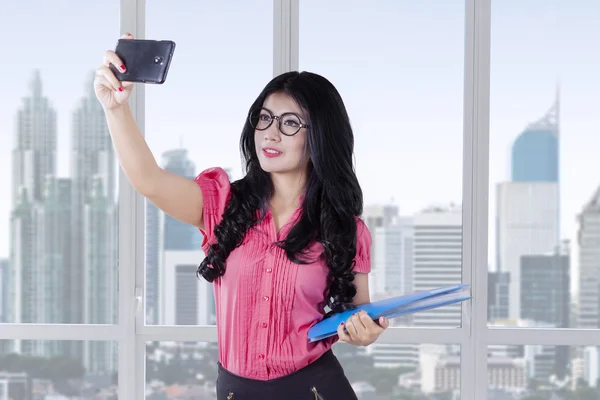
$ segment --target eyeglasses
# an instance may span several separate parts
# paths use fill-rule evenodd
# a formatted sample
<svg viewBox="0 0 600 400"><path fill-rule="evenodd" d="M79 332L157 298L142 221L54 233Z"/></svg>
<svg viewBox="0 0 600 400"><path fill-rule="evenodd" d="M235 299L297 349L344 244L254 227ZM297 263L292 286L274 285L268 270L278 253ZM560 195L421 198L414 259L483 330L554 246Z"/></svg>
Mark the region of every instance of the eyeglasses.
<svg viewBox="0 0 600 400"><path fill-rule="evenodd" d="M278 128L281 133L287 136L292 136L298 133L303 128L308 128L309 125L301 122L300 118L297 114L289 112L278 116L273 115L268 109L260 108L252 111L249 115L249 122L254 129L262 131L268 129L275 119L278 121Z"/></svg>

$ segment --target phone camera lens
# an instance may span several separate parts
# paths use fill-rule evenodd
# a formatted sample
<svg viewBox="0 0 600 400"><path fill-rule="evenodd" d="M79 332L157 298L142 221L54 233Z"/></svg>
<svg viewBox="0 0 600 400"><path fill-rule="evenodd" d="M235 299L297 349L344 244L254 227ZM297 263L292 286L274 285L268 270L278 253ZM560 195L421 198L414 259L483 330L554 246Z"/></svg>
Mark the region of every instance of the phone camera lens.
<svg viewBox="0 0 600 400"><path fill-rule="evenodd" d="M154 59L154 63L157 64L158 64L162 65L164 61L164 58L159 56L156 56Z"/></svg>

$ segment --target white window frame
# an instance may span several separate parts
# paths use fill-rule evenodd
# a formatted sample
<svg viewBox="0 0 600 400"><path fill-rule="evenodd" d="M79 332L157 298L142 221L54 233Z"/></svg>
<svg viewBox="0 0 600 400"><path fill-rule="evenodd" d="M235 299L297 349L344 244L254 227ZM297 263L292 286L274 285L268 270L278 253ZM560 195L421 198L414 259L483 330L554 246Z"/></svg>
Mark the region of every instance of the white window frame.
<svg viewBox="0 0 600 400"><path fill-rule="evenodd" d="M599 330L523 328L496 328L487 326L487 257L488 235L490 54L491 0L465 0L465 49L463 151L463 255L462 282L472 284L473 299L462 304L462 326L453 329L417 328L391 328L381 336L378 343L410 343L459 344L461 348L461 400L485 400L487 396L487 346L491 344L600 345ZM56 340L88 340L117 341L119 345L118 370L120 399L145 399L145 346L147 341L217 341L216 326L185 327L181 326L146 326L144 309L145 259L145 201L133 189L121 170L119 184L119 317L117 325L1 324L0 340L27 339ZM277 75L288 70L297 70L299 66L299 0L273 0L273 74ZM133 32L137 38L145 38L145 0L120 0L120 32ZM143 133L145 123L145 89L139 84L131 100L132 109Z"/></svg>

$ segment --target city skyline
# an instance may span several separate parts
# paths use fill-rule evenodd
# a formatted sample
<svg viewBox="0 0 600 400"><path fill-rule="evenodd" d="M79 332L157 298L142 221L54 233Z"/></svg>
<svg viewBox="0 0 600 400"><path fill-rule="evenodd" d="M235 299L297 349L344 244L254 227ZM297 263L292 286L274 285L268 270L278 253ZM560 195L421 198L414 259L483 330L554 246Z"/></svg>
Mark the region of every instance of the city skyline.
<svg viewBox="0 0 600 400"><path fill-rule="evenodd" d="M201 259L200 251L191 249L197 240L189 227L174 225L170 229L171 220L167 217L156 218L164 231L172 231L167 237L165 232L158 236L165 235L161 249L157 249L160 257L167 260L159 263L162 274L156 281L161 288L155 292L158 298L154 299L147 297L149 301L163 302L167 299L166 304L158 304L164 311L158 323L195 324L210 320L210 309L201 307L208 293L205 289L197 290L189 279L194 279L195 262ZM110 192L111 185L102 186L100 182L114 180L114 168L106 168L111 162L97 160L96 152L100 151L105 160L113 159L112 148L107 147L108 133L103 119L99 119L101 111L92 93L88 92L80 103L80 108L73 113L76 123L75 133L86 133L86 141L78 142L77 137L73 140L74 148L70 151L91 152L86 156L72 158L79 161L70 179L51 177L50 182L70 184L78 185L87 193L92 190L92 181L80 179L98 174L96 181L106 191ZM449 232L439 231L440 226L449 223L454 242L460 243L462 227L460 223L461 206L446 211L434 209L431 215L423 214L424 220L415 224L415 233L421 236L420 240L415 241L415 250L422 246L421 257L443 256L449 251L446 243L437 241L440 234L445 241ZM443 279L445 283L449 283L448 278L460 280L460 252L453 251L452 259L444 256L440 259L445 267L450 267L452 271L444 269L444 274L453 273L453 277L436 275L429 264L418 261L416 255L412 280L415 288L426 290L433 281ZM545 346L542 353L529 354L525 357L547 372L538 372L539 377L547 378L548 371L553 370L558 362L561 369L566 371L565 363L570 359L570 353ZM460 308L446 308L415 316L413 323L417 326L456 326L460 320ZM172 149L162 154L164 167L175 171L184 176L191 177L198 172L195 165L188 157L188 149ZM102 371L115 362L110 360L113 347L108 344L90 344L90 350L95 356L87 359L86 363L92 371ZM455 374L454 354L451 350L442 348L436 358L428 364L428 368L440 368L441 362L449 362ZM403 366L415 364L414 351L405 346L398 349L399 353L395 362ZM174 259L169 253L169 247L183 245L189 254L177 255ZM53 354L60 350L53 342L40 342L45 346L43 350L35 350ZM38 119L29 108L25 108L27 112L18 114L34 121ZM33 96L39 95L39 82L34 79L31 86ZM558 299L551 298L557 305L565 309L565 305ZM197 296L198 301L189 303L189 294ZM189 232L188 243L184 245L181 238ZM95 240L89 233L85 233L86 240ZM53 111L43 108L41 112L45 115ZM178 293L176 299L171 296L164 296L169 293ZM84 303L99 297L91 295ZM38 181L35 185L45 186L46 182ZM428 250L431 246L438 247L443 250ZM452 245L453 250L460 250L460 245ZM555 283L547 283L551 285L561 284L560 280L555 279ZM433 230L426 229L428 224L434 226ZM421 384L433 385L429 380ZM444 383L451 387L454 381ZM428 390L433 390L436 386L428 386ZM514 365L518 369L518 363L515 358ZM24 105L32 103L28 98ZM93 271L101 271L97 265ZM494 369L494 358L490 365ZM36 156L41 160L45 158L40 155ZM540 322L540 326L544 326L545 322ZM561 299L569 299L565 295ZM443 218L450 218L447 222ZM407 216L401 213L401 217Z"/></svg>
<svg viewBox="0 0 600 400"><path fill-rule="evenodd" d="M560 92L558 87L556 87L554 92L555 98L550 107L539 118L532 118L530 123L525 126L515 137L512 146L514 147L516 143L531 126L535 126L548 118L555 118L557 124L560 122L560 108L558 104L560 101ZM488 258L490 261L488 265L489 271L496 271L499 265L493 260L498 258L497 250L492 240L497 240L496 236L491 234L495 229L495 210L490 209L489 213L493 215L489 220L490 229ZM571 255L571 273L572 277L571 282L571 290L575 296L578 292L578 287L577 285L579 273L579 264L578 260L579 254L576 250ZM414 213L410 214L403 213L402 202L378 202L376 203L365 203L366 207L370 205L392 204L399 207L401 215L414 215L426 209L432 205L437 205L444 206L455 203L450 202L448 203L441 202L429 204L430 205L425 204L419 209L417 209ZM185 151L187 157L193 150L177 147L167 149L161 154L155 154L158 163L164 167L166 167L167 162L165 157L174 152L181 151ZM576 239L578 226L576 222L573 226L567 226L576 232L570 235L569 234L565 235L564 232L570 230L563 227L559 233L559 240L570 240L574 249L579 248ZM34 82L38 79L42 79L42 82L35 83L41 85L41 88L35 89L36 90L41 90L42 94L46 96L43 90L43 79L39 76L39 69L32 70L32 75L28 87L30 91L34 89ZM82 93L81 98L93 96L93 91L91 85L91 73L87 75L86 84L82 85L83 89L87 87L88 93ZM490 181L490 199L494 198L496 196L500 186L496 186ZM58 160L67 158L69 160L69 169L76 171L79 169L71 167L71 158L67 157L63 154L57 153L55 156L58 165ZM560 218L560 225L563 225L566 218L563 211L563 207L559 210ZM573 216L573 220L576 220L583 207L590 200L586 200L579 211ZM560 193L564 192L564 183L562 178L559 187ZM507 178L504 182L509 182L511 175L515 172L509 170ZM197 174L201 171L196 166L194 161L190 159ZM194 233L194 229L187 229L194 237L198 236L198 232ZM559 204L562 206L564 195L558 194L561 199ZM507 151L510 160L510 155L514 150L511 149ZM590 188L592 195L598 188ZM560 164L558 170L559 177L562 177L560 166ZM58 174L57 173L57 178L62 179L67 178ZM8 255L3 257L0 253L0 259L8 258ZM509 161L506 163L510 166L513 161ZM52 102L50 98L49 106L52 107ZM503 185L503 181L496 184L499 185ZM560 125L557 125L557 129L560 131ZM490 207L494 202L490 200ZM66 177L72 178L68 173ZM192 240L197 241L200 240L196 238ZM238 171L238 178L241 177ZM367 193L365 193L365 198L367 198ZM560 151L560 146L558 146L558 150ZM0 214L0 220L3 218ZM58 113L55 117L59 117ZM116 167L116 160L115 162L115 169ZM550 117L547 115L553 115ZM186 177L191 178L191 176Z"/></svg>
<svg viewBox="0 0 600 400"><path fill-rule="evenodd" d="M395 99L387 93L377 77L356 81L356 69L339 70L324 46L316 46L316 38L325 36L328 28L318 16L339 27L343 34L350 30L343 21L360 21L365 11L359 7L336 8L336 19L328 12L316 12L316 2L302 1L300 68L323 73L337 85L347 103L357 136L357 171L364 187L366 204L383 203L393 198L403 214L410 214L434 202L461 203L462 71L464 4L452 2L434 12L426 11L424 6L385 2L390 11L380 15L384 27L392 19L401 18L405 30L416 29L424 33L416 43L392 35L370 43L370 54L375 55L395 47L403 49L403 57L424 57L420 49L424 43L438 47L439 31L449 32L445 66L420 72L397 56L389 55L390 66L381 72L396 70L391 83L398 89ZM592 77L600 64L600 57L583 54L580 50L593 47L596 42L592 16L600 12L599 5L589 1L577 0L587 10L584 15L562 1L534 1L518 5L519 14L510 13L516 2L493 3L490 139L490 186L509 177L508 146L528 124L543 115L553 101L557 81L561 80L562 122L562 237L576 238L575 217L594 192L595 183L588 188L576 182L579 170L600 169L600 163L591 150L600 146L600 139L588 133L600 128L600 121L592 109L600 84ZM181 6L202 17L203 24L182 31L168 23L157 26L152 21L174 20L178 8L165 10L152 2L148 4L148 37L171 37L178 42L178 50L168 82L164 86L147 88L147 132L150 145L155 155L161 154L181 139L200 170L218 163L213 160L221 159L234 168L233 175L239 177L239 159L236 142L248 106L271 75L270 45L260 60L251 58L244 73L232 84L238 86L239 98L217 115L219 124L201 126L218 127L223 143L211 156L203 151L202 139L215 136L183 114L191 108L176 100L193 87L208 97L194 96L192 108L216 110L233 92L202 77L198 83L186 80L193 66L201 65L207 75L214 76L225 73L221 66L247 54L247 44L272 40L272 30L264 24L253 25L249 20L269 22L272 12L272 1L246 5L230 16L226 6L186 3ZM3 27L35 26L46 31L44 37L20 39L26 44L11 49L16 57L12 78L7 83L8 107L0 111L0 170L0 182L10 182L10 150L12 146L14 112L21 96L25 95L32 67L39 64L45 83L45 92L57 108L59 155L69 148L69 114L84 91L86 76L100 61L102 51L113 46L118 36L117 1L100 5L88 2L79 3L70 10L81 15L96 15L96 19L70 18L58 15L51 21L44 19L57 5L37 4L37 14L26 13L26 3L9 3ZM374 155L380 140L368 140L371 132L390 133L390 126L370 119L374 108L381 108L387 116L396 108L409 110L391 129L400 131L398 153ZM84 39L74 39L73 46L86 40L67 73L61 60L71 56L70 46L57 48L50 43L61 43L62 32L52 29L55 24L69 26L73 31L93 29L95 34ZM188 52L199 44L216 53L222 61L205 64ZM253 27L253 34L242 40L232 30L223 30L214 24L227 14L229 27ZM360 59L352 58L351 42L340 41L335 55L354 65L362 65ZM387 170L382 179L391 180L390 171L399 171L390 187L366 178L374 175L374 168ZM0 231L0 258L8 255L8 231ZM9 205L0 198L0 227L8 222ZM359 103L357 95L368 98L378 94L378 100L370 109ZM217 42L207 43L207 34L216 29L223 34ZM68 168L67 160L59 160L58 175L64 177ZM433 98L427 89L425 77L438 87ZM413 78L415 89L403 83L403 73ZM490 262L493 254L493 231L490 224ZM428 122L427 111L434 113L439 123ZM417 166L415 177L407 176L411 164ZM303 25L310 20L316 22L309 32ZM519 69L509 63L511 59L519 59ZM360 30L367 38L379 33ZM443 59L431 59L435 66ZM432 102L424 108L425 98ZM409 132L420 132L416 137Z"/></svg>
<svg viewBox="0 0 600 400"><path fill-rule="evenodd" d="M492 1L489 145L489 164L488 265L472 265L478 271L501 271L489 273L489 324L529 328L558 326L600 328L596 286L600 204L599 193L600 115L595 111L600 100L600 56L588 50L600 46L600 3L589 0ZM395 210L400 225L373 229L372 298L462 280L462 226L460 216L462 211L463 167L463 105L465 66L465 1L383 1L375 8L354 0L324 2L303 0L299 4L299 69L322 73L339 89L349 113L355 134L356 170L364 192L365 208L384 206ZM83 323L104 322L117 303L101 305L103 294L116 288L116 245L103 240L109 230L116 240L116 211L106 209L101 196L79 196L118 183L117 165L92 88L90 79L105 49L113 47L119 35L119 1L102 4L56 0L50 4L26 0L8 4L0 18L2 28L23 34L7 46L14 58L5 87L5 107L0 108L0 183L11 189L22 171L12 165L56 164L57 174L47 181L51 200L37 204L37 216L42 216L37 241L50 249L84 241L94 250L81 264L63 262L60 251L46 253L40 244L20 251L43 261L29 263L35 282L29 286L32 301L41 304L45 293L61 293L64 287L90 277L71 298L84 300L70 308L74 315L91 309ZM178 48L166 84L145 86L144 122L147 141L159 164L190 178L210 166L229 168L233 179L241 178L238 140L248 107L273 74L273 1L264 0L232 6L219 3L183 0L170 8L155 0L145 2L144 25L147 38L175 40ZM214 324L213 309L208 307L209 285L191 275L203 255L197 247L199 232L147 207L146 233L146 324ZM558 385L548 375L553 371L594 382L600 373L600 361L591 346L578 348L489 344L488 370L500 374L488 384L501 386L505 367L519 378L511 388L522 389L540 379L548 386ZM397 386L420 384L419 390L437 390L433 372L447 373L450 378L440 386L456 389L461 360L456 346L400 345L376 344L365 350L375 365L392 364L426 369L397 377ZM36 69L40 71L42 90L55 114L46 114L49 128L56 120L56 131L35 146L56 149L55 156L17 154L15 133L27 131L26 124L18 124ZM543 147L551 159L528 157L540 144L519 140L559 102L557 149L550 139ZM462 320L459 308L445 308L397 321L406 326L457 326ZM111 370L110 346L78 343L71 347L73 355L89 349L85 362L90 370ZM34 323L57 318L61 296L49 296ZM100 162L93 156L72 157L73 149L85 143L105 146ZM8 226L14 196L0 197L0 226ZM8 246L16 240L6 229L0 231L0 264L8 255ZM28 341L42 352L53 354L65 344L55 341ZM86 224L74 230L70 242L62 220L75 217ZM20 182L39 195L47 185L41 177ZM570 250L561 255L548 253L554 243L570 239ZM78 115L101 129L97 131L77 122ZM100 141L91 140L83 133L104 133ZM81 259L83 246L72 251L73 260ZM586 302L573 306L580 288ZM348 352L349 371L358 352ZM89 201L84 218L81 210L83 201ZM585 6L585 12L576 11L573 4ZM102 230L89 229L102 220ZM0 268L0 292L5 286ZM47 267L36 275L38 264Z"/></svg>

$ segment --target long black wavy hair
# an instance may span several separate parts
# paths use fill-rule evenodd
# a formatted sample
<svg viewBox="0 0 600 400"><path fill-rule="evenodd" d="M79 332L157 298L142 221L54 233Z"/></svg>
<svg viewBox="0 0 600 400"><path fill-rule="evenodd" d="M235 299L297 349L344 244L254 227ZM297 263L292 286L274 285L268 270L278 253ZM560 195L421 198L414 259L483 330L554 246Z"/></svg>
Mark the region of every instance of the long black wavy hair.
<svg viewBox="0 0 600 400"><path fill-rule="evenodd" d="M333 313L353 307L351 303L356 293L353 268L355 263L357 231L356 217L362 215L363 203L363 194L354 170L353 159L354 137L349 118L341 96L332 83L323 77L309 72L288 72L276 77L268 83L250 108L250 112L261 107L269 95L276 92L282 92L292 97L307 114L307 147L309 158L306 184L300 219L284 240L275 244L285 250L289 259L300 264L311 262L306 251L308 245L314 240L323 245L325 259L329 268L330 283L325 298L326 304ZM261 168L255 148L255 131L248 119L243 128L240 143L240 147L247 175L231 184L231 194L221 221L213 230L218 243L211 245L205 258L198 268L197 275L211 282L225 273L226 261L231 251L241 244L247 231L263 218L274 190L270 175Z"/></svg>

